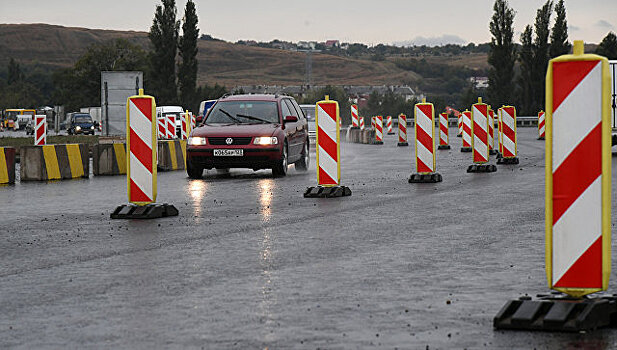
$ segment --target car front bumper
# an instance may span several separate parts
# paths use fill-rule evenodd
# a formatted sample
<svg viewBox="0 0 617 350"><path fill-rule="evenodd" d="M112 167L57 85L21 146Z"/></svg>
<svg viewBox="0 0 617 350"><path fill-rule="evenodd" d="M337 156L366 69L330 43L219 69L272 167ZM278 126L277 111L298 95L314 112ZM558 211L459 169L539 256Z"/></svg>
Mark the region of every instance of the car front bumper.
<svg viewBox="0 0 617 350"><path fill-rule="evenodd" d="M278 164L282 156L281 148L275 146L271 147L252 147L248 148L240 147L194 146L187 147L187 161L194 167L202 167L206 169L210 169L217 168L221 169L226 168L235 168L264 169L272 168ZM243 156L213 156L213 149L243 149Z"/></svg>

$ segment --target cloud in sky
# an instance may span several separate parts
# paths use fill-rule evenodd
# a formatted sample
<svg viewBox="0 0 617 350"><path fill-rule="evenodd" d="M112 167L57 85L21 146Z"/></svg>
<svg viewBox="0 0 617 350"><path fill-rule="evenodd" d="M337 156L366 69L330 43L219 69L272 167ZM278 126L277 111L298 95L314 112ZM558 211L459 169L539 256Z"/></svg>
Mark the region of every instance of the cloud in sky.
<svg viewBox="0 0 617 350"><path fill-rule="evenodd" d="M424 45L429 46L442 46L448 44L465 44L468 42L466 40L456 35L446 34L439 36L434 36L430 37L418 36L411 40L401 41L394 42L393 44L397 46L414 46L412 45L420 46Z"/></svg>
<svg viewBox="0 0 617 350"><path fill-rule="evenodd" d="M604 20L598 20L595 24L595 26L603 28L612 29L614 29L614 26L610 23Z"/></svg>

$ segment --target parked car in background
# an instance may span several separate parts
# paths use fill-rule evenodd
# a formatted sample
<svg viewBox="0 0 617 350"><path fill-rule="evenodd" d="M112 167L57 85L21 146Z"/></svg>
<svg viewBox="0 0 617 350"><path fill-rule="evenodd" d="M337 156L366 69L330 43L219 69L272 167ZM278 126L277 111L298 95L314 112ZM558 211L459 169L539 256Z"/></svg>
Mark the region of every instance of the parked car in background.
<svg viewBox="0 0 617 350"><path fill-rule="evenodd" d="M67 128L67 133L70 135L82 134L87 135L87 134L94 135L97 126L93 120L90 114L80 113L73 113L70 117L68 121Z"/></svg>
<svg viewBox="0 0 617 350"><path fill-rule="evenodd" d="M204 100L206 101L201 101L198 113L196 117L196 123L198 124L202 122L204 117L206 116L211 107L215 104L217 100Z"/></svg>
<svg viewBox="0 0 617 350"><path fill-rule="evenodd" d="M292 97L279 95L235 95L220 98L208 113L204 122L190 133L187 149L187 172L190 178L201 178L204 169L212 169L247 168L255 170L264 169L272 169L273 176L286 176L288 165L293 163L298 171L307 171L309 164L309 143L307 122L301 109Z"/></svg>
<svg viewBox="0 0 617 350"><path fill-rule="evenodd" d="M165 118L170 115L174 115L175 117L176 131L176 135L180 138L182 124L181 119L181 115L185 112L182 107L178 106L161 106L156 108L157 117L157 121L162 118Z"/></svg>
<svg viewBox="0 0 617 350"><path fill-rule="evenodd" d="M316 105L312 104L303 104L299 106L302 110L307 120L308 124L308 130L309 136L311 140L316 140L316 130L315 111Z"/></svg>

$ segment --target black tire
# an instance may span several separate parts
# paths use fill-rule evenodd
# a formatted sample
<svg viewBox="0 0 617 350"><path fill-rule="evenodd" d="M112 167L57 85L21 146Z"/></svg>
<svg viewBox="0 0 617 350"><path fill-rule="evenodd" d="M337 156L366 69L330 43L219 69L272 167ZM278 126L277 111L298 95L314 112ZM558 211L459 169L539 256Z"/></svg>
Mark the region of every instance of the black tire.
<svg viewBox="0 0 617 350"><path fill-rule="evenodd" d="M201 179L203 174L203 167L193 167L191 163L187 162L186 166L187 174L191 179Z"/></svg>
<svg viewBox="0 0 617 350"><path fill-rule="evenodd" d="M288 149L286 141L283 146L283 154L281 159L277 164L272 170L272 173L274 177L283 177L287 175L288 161Z"/></svg>
<svg viewBox="0 0 617 350"><path fill-rule="evenodd" d="M302 155L301 159L295 162L294 165L296 170L304 172L307 171L310 163L309 141L308 139L307 139L303 148Z"/></svg>

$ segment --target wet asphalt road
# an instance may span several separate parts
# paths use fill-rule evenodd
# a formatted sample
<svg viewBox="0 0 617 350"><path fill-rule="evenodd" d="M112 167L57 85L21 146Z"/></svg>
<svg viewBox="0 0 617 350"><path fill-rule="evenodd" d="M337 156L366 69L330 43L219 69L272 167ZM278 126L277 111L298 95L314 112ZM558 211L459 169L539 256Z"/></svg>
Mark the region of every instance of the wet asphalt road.
<svg viewBox="0 0 617 350"><path fill-rule="evenodd" d="M228 177L209 171L202 180L189 180L183 171L159 174L159 202L173 203L180 211L179 217L145 221L109 220L110 211L126 201L125 177L101 177L52 183L21 183L0 189L2 224L0 230L0 348L134 348L281 349L285 348L518 349L614 348L617 341L616 329L574 334L493 331L492 318L508 299L547 291L544 267L544 141L536 140L536 128L519 128L520 166L501 166L493 174L466 174L472 154L459 152L461 138L451 137L452 151L438 151L438 169L445 181L437 184L407 184L407 179L414 169L412 147L396 147L395 136L388 136L383 146L342 143L342 183L353 189L352 197L332 199L302 199L303 189L316 183L314 156L309 173L298 173L291 166L288 177L273 179L268 171L233 170ZM613 273L609 291L616 291L617 278Z"/></svg>

